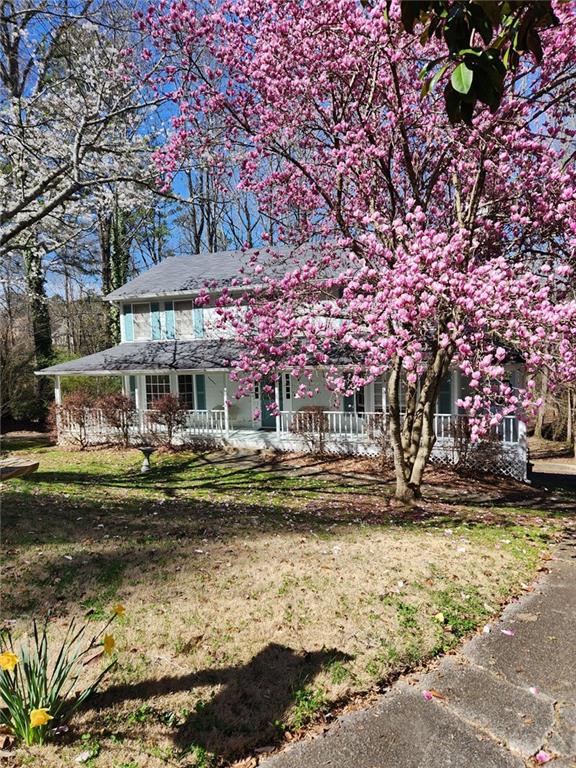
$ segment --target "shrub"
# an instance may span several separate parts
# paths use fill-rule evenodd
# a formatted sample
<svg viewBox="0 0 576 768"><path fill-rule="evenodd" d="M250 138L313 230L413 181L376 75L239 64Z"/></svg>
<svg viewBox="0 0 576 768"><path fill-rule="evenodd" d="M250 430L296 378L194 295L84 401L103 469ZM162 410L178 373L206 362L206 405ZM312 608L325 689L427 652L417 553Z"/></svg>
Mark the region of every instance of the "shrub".
<svg viewBox="0 0 576 768"><path fill-rule="evenodd" d="M120 393L105 395L97 402L97 406L102 412L103 418L106 424L114 428L118 432L125 447L128 447L130 440L130 429L136 422L137 413L134 401L129 397Z"/></svg>
<svg viewBox="0 0 576 768"><path fill-rule="evenodd" d="M58 411L62 426L68 431L68 437L79 445L81 451L89 444L87 430L90 415L90 411L93 406L94 399L89 392L84 390L78 390L65 397Z"/></svg>
<svg viewBox="0 0 576 768"><path fill-rule="evenodd" d="M165 444L171 448L174 434L176 430L185 426L187 415L187 408L179 398L174 395L168 394L158 399L154 402L153 409L150 413L150 419L154 424L165 427Z"/></svg>
<svg viewBox="0 0 576 768"><path fill-rule="evenodd" d="M382 472L390 461L392 451L389 436L388 413L375 413L365 416L365 429L366 433L370 439L377 447L380 460L380 468Z"/></svg>
<svg viewBox="0 0 576 768"><path fill-rule="evenodd" d="M328 429L328 418L322 406L305 406L293 415L290 430L303 438L309 452L316 455L323 455L326 450L325 446Z"/></svg>
<svg viewBox="0 0 576 768"><path fill-rule="evenodd" d="M0 654L0 696L5 706L0 711L0 724L10 729L16 737L28 745L44 743L54 729L70 717L96 690L116 661L111 661L88 686L80 690L76 690L78 678L87 665L102 655L110 655L114 648L114 638L105 632L116 616L124 613L123 606L116 606L111 618L102 629L88 640L86 634L88 625L77 627L75 620L70 621L62 644L50 655L46 619L40 630L35 620L27 645L21 644L16 652L10 631L3 631L2 636L4 650Z"/></svg>

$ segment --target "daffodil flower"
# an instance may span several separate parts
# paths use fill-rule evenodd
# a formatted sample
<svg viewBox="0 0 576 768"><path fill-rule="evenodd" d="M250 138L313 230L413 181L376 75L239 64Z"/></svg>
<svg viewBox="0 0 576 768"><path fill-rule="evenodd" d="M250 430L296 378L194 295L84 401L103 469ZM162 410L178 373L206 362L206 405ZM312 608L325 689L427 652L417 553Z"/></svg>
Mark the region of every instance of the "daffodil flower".
<svg viewBox="0 0 576 768"><path fill-rule="evenodd" d="M32 728L40 727L46 724L54 717L50 715L47 708L38 708L31 710L30 715L30 723Z"/></svg>
<svg viewBox="0 0 576 768"><path fill-rule="evenodd" d="M106 654L111 654L115 647L115 641L113 636L106 634L103 639L103 649Z"/></svg>
<svg viewBox="0 0 576 768"><path fill-rule="evenodd" d="M15 667L19 662L18 656L11 651L5 651L0 654L0 668L5 671L13 671Z"/></svg>

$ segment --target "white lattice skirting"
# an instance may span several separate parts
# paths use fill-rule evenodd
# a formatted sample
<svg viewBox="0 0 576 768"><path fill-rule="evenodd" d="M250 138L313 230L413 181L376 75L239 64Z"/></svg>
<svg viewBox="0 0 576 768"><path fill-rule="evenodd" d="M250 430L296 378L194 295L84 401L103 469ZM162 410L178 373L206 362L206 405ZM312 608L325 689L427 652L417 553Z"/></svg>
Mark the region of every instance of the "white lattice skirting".
<svg viewBox="0 0 576 768"><path fill-rule="evenodd" d="M240 449L271 450L284 452L321 453L338 456L376 456L390 452L389 446L383 445L366 435L334 435L326 436L294 434L278 434L273 431L235 429L226 436L220 432L205 433L177 432L174 437L174 444L217 448L227 446ZM436 465L461 469L470 472L487 473L525 481L527 476L527 450L523 441L512 443L493 441L458 448L455 441L445 438L437 440L430 461ZM116 430L93 426L87 430L85 444L94 446L120 443ZM134 429L130 437L130 443L136 446L148 442L160 441L163 431L157 427L154 432L144 432ZM59 444L78 444L78 434L71 424L59 431Z"/></svg>

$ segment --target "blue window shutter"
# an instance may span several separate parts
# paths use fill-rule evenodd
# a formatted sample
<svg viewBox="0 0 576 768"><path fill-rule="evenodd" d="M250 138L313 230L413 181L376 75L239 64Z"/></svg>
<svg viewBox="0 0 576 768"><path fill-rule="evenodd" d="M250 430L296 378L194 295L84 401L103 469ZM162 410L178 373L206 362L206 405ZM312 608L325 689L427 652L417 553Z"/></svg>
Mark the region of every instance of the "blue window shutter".
<svg viewBox="0 0 576 768"><path fill-rule="evenodd" d="M131 304L124 304L123 306L122 317L124 330L123 335L123 339L128 342L134 340L134 325L133 321L132 308Z"/></svg>
<svg viewBox="0 0 576 768"><path fill-rule="evenodd" d="M129 375L129 387L130 397L135 403L136 399L136 376L131 375L130 377Z"/></svg>
<svg viewBox="0 0 576 768"><path fill-rule="evenodd" d="M175 325L173 303L171 302L165 302L164 306L165 318L165 337L168 339L175 339Z"/></svg>
<svg viewBox="0 0 576 768"><path fill-rule="evenodd" d="M196 338L200 338L204 336L204 319L203 310L200 308L193 309L194 329L194 333Z"/></svg>
<svg viewBox="0 0 576 768"><path fill-rule="evenodd" d="M161 320L159 308L159 303L151 303L151 317L152 339L155 340L159 340L161 337Z"/></svg>
<svg viewBox="0 0 576 768"><path fill-rule="evenodd" d="M206 393L205 378L204 374L196 374L196 386L197 406L197 410L206 410Z"/></svg>

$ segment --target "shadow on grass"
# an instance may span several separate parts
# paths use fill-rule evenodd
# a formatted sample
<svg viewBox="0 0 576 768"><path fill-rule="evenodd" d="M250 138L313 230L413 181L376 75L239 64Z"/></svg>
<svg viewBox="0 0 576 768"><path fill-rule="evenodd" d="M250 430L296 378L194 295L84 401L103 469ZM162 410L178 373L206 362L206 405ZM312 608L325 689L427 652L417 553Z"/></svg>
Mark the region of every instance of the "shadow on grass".
<svg viewBox="0 0 576 768"><path fill-rule="evenodd" d="M392 506L385 500L366 498L359 494L339 498L310 500L303 506L285 508L264 503L218 502L199 499L150 499L130 498L111 502L70 497L60 494L24 494L7 490L3 499L4 582L10 585L3 598L4 613L11 618L50 610L62 615L71 610L94 610L96 619L135 579L154 586L154 572L166 575L177 567L210 570L219 566L217 560L204 554L205 550L217 551L245 540L274 535L296 536L312 534L327 538L351 531L350 524L366 529L401 528L421 531L451 528L464 523L468 529L502 529L533 522L534 518L543 514L566 517L576 513L573 502L561 496L537 496L527 501L512 495L497 502L462 497L405 508ZM546 513L542 503L547 499Z"/></svg>
<svg viewBox="0 0 576 768"><path fill-rule="evenodd" d="M220 758L229 759L241 757L258 746L275 744L281 741L290 709L296 703L300 708L300 718L314 717L321 706L321 698L314 699L314 679L321 670L331 663L350 661L350 656L336 650L325 650L301 653L282 645L272 643L265 646L247 665L204 670L181 676L168 677L131 684L113 686L92 698L87 706L92 710L97 710L96 720L101 720L102 710L128 700L143 700L152 708L156 697L187 691L204 686L220 686L218 693L210 699L198 699L194 711L185 715L184 722L178 725L173 734L174 743L178 751L185 753L196 747L202 747Z"/></svg>
<svg viewBox="0 0 576 768"><path fill-rule="evenodd" d="M334 471L334 460L328 457L309 460L304 467L296 468L291 464L261 459L253 456L241 457L216 454L175 454L152 458L152 470L144 475L140 473L140 461L136 458L132 467L118 466L115 471L108 469L104 471L95 467L91 470L43 470L42 466L28 482L29 486L53 485L58 486L85 486L133 491L160 491L169 495L199 492L208 492L212 494L228 494L238 492L266 492L286 490L296 493L319 493L329 495L340 493L347 488L369 492L383 492L391 486L392 480L390 476L375 477L363 476L357 473ZM97 453L82 454L89 459Z"/></svg>
<svg viewBox="0 0 576 768"><path fill-rule="evenodd" d="M32 450L54 446L55 442L51 435L47 434L36 434L28 436L20 435L13 436L9 433L1 436L0 441L0 452L8 454L13 451Z"/></svg>

